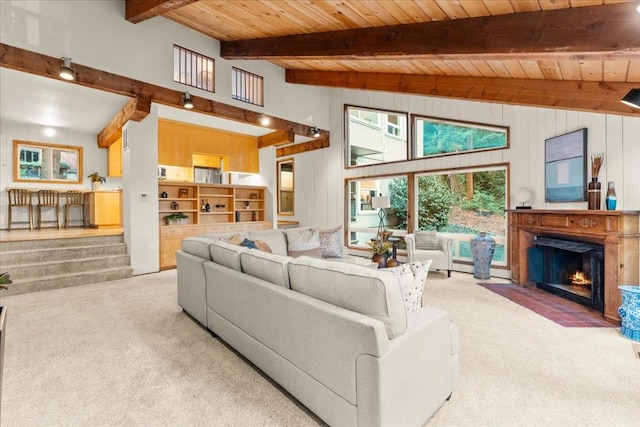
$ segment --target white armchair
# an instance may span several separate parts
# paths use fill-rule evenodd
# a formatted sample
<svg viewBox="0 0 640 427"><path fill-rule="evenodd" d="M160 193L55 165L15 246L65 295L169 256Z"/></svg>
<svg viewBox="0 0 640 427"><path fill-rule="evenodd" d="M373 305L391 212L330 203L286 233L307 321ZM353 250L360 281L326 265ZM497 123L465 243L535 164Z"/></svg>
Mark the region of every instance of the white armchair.
<svg viewBox="0 0 640 427"><path fill-rule="evenodd" d="M451 277L451 272L453 267L452 256L452 249L453 239L442 234L436 233L433 245L420 249L416 247L416 237L414 233L405 235L405 240L407 248L408 262L432 260L432 263L429 269L446 270L448 277Z"/></svg>

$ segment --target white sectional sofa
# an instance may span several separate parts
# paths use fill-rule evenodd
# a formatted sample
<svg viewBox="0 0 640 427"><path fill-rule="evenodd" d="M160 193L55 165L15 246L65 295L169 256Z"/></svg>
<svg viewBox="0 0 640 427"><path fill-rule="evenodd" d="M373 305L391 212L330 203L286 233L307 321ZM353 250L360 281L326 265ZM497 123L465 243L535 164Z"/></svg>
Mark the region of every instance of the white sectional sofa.
<svg viewBox="0 0 640 427"><path fill-rule="evenodd" d="M458 331L446 312L432 307L423 307L408 314L405 309L398 279L394 274L346 262L336 262L304 256L293 258L281 253L268 253L231 244L219 239L221 235L184 239L182 250L177 252L178 286L178 303L191 316L247 358L328 424L334 426L419 426L425 423L452 393L458 381ZM283 230L257 231L273 250Z"/></svg>

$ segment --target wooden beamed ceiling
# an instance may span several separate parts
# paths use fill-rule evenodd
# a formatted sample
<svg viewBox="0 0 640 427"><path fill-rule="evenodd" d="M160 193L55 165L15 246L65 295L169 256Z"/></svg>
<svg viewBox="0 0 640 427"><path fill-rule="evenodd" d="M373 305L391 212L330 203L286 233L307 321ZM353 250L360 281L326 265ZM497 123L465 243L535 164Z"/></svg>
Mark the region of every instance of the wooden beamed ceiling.
<svg viewBox="0 0 640 427"><path fill-rule="evenodd" d="M181 107L183 92L166 88L152 84L73 63L76 79L67 83L75 84L133 98L109 121L97 137L99 147L104 148L118 139L122 127L127 120L140 121L149 114L151 102L174 107ZM0 48L0 66L11 69L63 81L58 74L60 59L1 43ZM192 96L194 107L191 111L258 126L264 114L200 97ZM270 121L268 128L283 132L279 134L285 138L295 134L306 136L312 134L312 127L269 115ZM330 131L320 130L320 139L329 139Z"/></svg>
<svg viewBox="0 0 640 427"><path fill-rule="evenodd" d="M640 86L640 19L637 0L459 0L403 1L395 0L316 0L312 2L255 0L250 2L206 1L188 2L159 12L162 16L210 36L220 41L221 57L228 59L260 59L269 61L286 69L288 82L293 83L420 94L483 101L591 111L624 115L640 116L640 111L618 102L630 89Z"/></svg>

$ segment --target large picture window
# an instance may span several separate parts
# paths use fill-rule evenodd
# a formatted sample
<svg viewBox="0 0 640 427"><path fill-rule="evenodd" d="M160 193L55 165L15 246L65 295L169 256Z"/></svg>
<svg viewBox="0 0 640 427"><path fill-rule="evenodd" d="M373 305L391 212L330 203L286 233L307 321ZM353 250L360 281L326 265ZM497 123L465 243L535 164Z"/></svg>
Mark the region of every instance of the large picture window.
<svg viewBox="0 0 640 427"><path fill-rule="evenodd" d="M380 222L380 209L376 209L373 204L373 198L381 195L390 197L390 207L384 208L383 223L384 229L390 231L396 236L406 235L406 221L401 222L395 212L407 212L407 176L402 176L348 180L347 185L349 192L348 214L349 218L348 233L348 242L350 246L365 248L369 248L366 243L377 236L378 229Z"/></svg>
<svg viewBox="0 0 640 427"><path fill-rule="evenodd" d="M414 116L415 140L415 158L482 150L506 148L508 146L509 138L508 128L440 119L427 117Z"/></svg>
<svg viewBox="0 0 640 427"><path fill-rule="evenodd" d="M350 167L407 160L408 156L407 131L408 117L406 113L378 110L359 107L347 106L346 111L347 142L346 165Z"/></svg>
<svg viewBox="0 0 640 427"><path fill-rule="evenodd" d="M439 172L435 174L416 174L415 179L417 198L416 208L417 230L435 230L446 234L454 239L453 252L455 260L472 261L470 242L472 238L482 231L492 236L496 241L496 248L491 265L507 266L506 244L507 224L505 212L507 208L507 166L449 172ZM396 212L400 228L406 223L406 213Z"/></svg>

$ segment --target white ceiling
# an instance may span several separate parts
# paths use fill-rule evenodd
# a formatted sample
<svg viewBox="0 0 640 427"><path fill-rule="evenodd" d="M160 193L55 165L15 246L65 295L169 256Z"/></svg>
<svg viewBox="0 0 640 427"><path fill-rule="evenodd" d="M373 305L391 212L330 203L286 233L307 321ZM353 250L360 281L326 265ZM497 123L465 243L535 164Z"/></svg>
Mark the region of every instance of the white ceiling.
<svg viewBox="0 0 640 427"><path fill-rule="evenodd" d="M128 97L85 87L60 80L35 75L0 67L0 120L19 123L29 123L56 128L62 128L97 135L104 127L128 101ZM182 109L158 105L158 117L254 136L259 136L271 133L272 129L237 122Z"/></svg>

